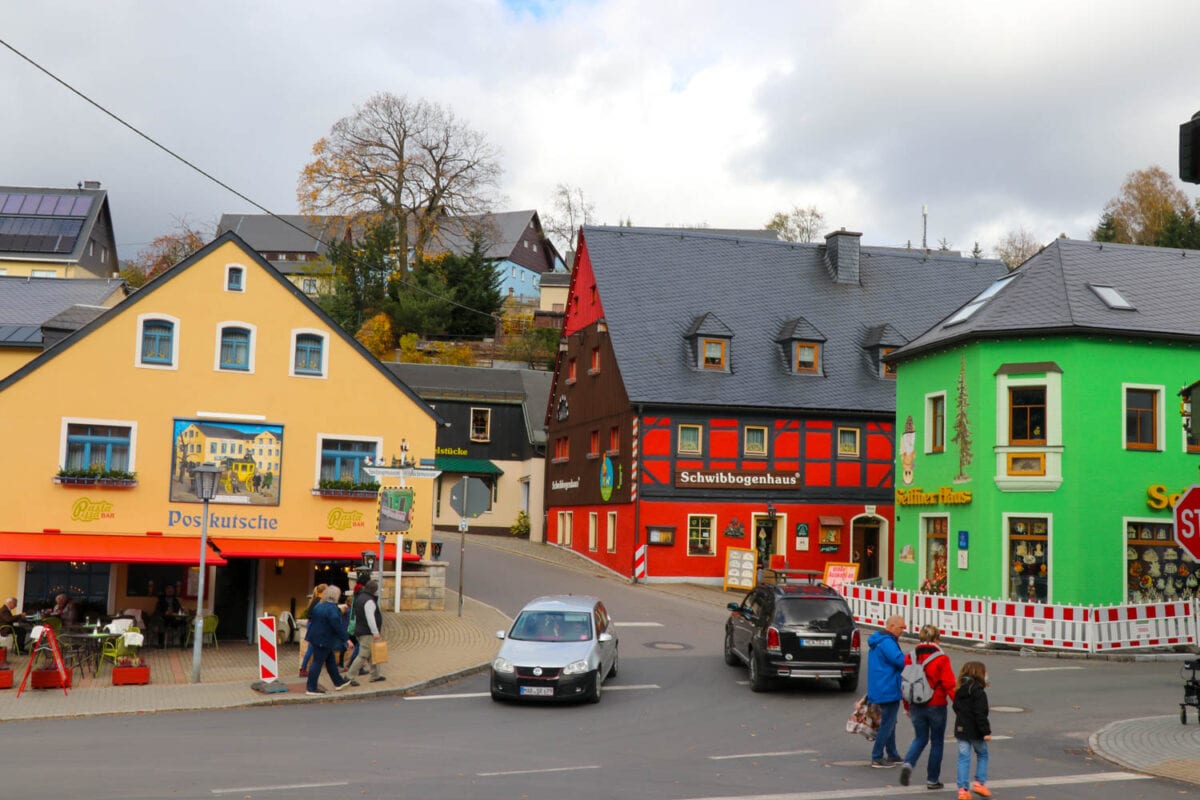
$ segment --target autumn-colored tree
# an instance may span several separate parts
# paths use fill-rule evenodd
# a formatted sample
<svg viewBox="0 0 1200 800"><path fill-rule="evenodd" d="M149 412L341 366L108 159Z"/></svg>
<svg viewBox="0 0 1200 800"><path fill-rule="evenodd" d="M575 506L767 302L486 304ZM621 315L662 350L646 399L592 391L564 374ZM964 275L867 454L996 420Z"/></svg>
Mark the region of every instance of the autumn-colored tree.
<svg viewBox="0 0 1200 800"><path fill-rule="evenodd" d="M419 336L415 333L407 333L400 337L396 354L399 361L403 363L433 363L464 366L473 366L475 362L474 354L469 345L461 343L427 343L424 350L419 347Z"/></svg>
<svg viewBox="0 0 1200 800"><path fill-rule="evenodd" d="M997 257L1011 270L1015 269L1040 250L1042 246L1032 233L1023 228L1007 232L995 249Z"/></svg>
<svg viewBox="0 0 1200 800"><path fill-rule="evenodd" d="M360 328L355 336L356 340L377 358L382 359L391 355L396 346L390 317L385 312L379 312L366 321Z"/></svg>
<svg viewBox="0 0 1200 800"><path fill-rule="evenodd" d="M521 333L508 338L504 350L504 356L507 360L524 362L532 369L552 366L557 352L560 331L556 328L531 328Z"/></svg>
<svg viewBox="0 0 1200 800"><path fill-rule="evenodd" d="M194 227L185 220L176 220L175 230L157 237L134 258L127 261L120 274L132 285L138 280L138 274L145 277L137 285L141 285L157 276L203 247L214 237Z"/></svg>
<svg viewBox="0 0 1200 800"><path fill-rule="evenodd" d="M410 252L418 259L423 258L441 222L447 216L459 217L484 212L501 176L497 149L487 142L486 136L457 119L451 110L436 103L383 92L375 94L333 125L329 135L318 140L312 148L314 159L304 167L298 182L298 202L303 213L327 213L390 218L396 225L401 271L406 271Z"/></svg>
<svg viewBox="0 0 1200 800"><path fill-rule="evenodd" d="M1133 171L1126 177L1119 194L1107 202L1098 227L1091 233L1095 241L1108 241L1155 246L1173 214L1183 217L1192 211L1188 200L1172 176L1156 164L1146 169Z"/></svg>
<svg viewBox="0 0 1200 800"><path fill-rule="evenodd" d="M805 209L795 205L790 212L776 212L764 227L769 230L777 232L782 240L792 242L813 242L821 232L821 227L824 223L824 214L815 206L810 206Z"/></svg>

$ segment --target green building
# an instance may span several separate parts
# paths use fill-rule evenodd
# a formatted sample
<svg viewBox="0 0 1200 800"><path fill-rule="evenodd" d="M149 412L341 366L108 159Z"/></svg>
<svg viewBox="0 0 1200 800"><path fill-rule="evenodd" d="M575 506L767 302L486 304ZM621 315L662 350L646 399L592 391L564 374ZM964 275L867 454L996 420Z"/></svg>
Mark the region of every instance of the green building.
<svg viewBox="0 0 1200 800"><path fill-rule="evenodd" d="M1200 252L1059 239L889 358L897 367L897 468L895 522L895 586L900 589L1022 601L1098 605L1183 599L1197 596L1200 566L1174 540L1172 501L1199 477L1200 441L1189 432L1190 406L1182 403L1181 390L1200 380Z"/></svg>

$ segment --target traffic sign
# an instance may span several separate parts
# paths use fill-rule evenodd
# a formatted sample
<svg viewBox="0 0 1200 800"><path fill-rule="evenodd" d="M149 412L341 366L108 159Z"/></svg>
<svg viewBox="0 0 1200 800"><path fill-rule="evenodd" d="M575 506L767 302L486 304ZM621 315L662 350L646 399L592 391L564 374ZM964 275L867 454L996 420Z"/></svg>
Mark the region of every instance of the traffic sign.
<svg viewBox="0 0 1200 800"><path fill-rule="evenodd" d="M487 510L490 504L490 488L481 480L474 477L464 477L451 486L450 501L450 507L462 517L477 518Z"/></svg>
<svg viewBox="0 0 1200 800"><path fill-rule="evenodd" d="M1200 485L1192 485L1183 494L1174 506L1174 525L1176 542L1195 559L1200 560Z"/></svg>

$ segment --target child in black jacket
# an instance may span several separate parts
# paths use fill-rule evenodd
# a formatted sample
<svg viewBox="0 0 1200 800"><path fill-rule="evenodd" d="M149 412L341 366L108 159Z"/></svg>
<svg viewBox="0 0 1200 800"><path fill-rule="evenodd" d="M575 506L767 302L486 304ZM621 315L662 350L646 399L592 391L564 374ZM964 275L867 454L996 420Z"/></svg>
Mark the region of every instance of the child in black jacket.
<svg viewBox="0 0 1200 800"><path fill-rule="evenodd" d="M987 787L988 763L988 742L991 738L991 731L988 717L989 707L986 691L987 681L985 666L980 662L970 660L962 665L953 703L956 718L954 731L958 749L957 776L958 800L971 800L971 792L986 798L993 796ZM970 783L971 751L976 754L975 781Z"/></svg>

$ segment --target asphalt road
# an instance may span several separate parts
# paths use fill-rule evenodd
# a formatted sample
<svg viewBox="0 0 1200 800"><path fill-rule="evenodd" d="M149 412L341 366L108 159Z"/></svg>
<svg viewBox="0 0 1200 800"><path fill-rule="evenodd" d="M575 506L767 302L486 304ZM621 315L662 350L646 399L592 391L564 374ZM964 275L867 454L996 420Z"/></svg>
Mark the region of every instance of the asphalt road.
<svg viewBox="0 0 1200 800"><path fill-rule="evenodd" d="M901 796L953 797L954 743L949 745L942 772L944 792L926 792L922 765L909 788L897 786L898 771L868 768L868 743L842 729L854 698L830 685L784 687L771 694L753 694L745 684L744 670L724 665L720 650L724 612L718 607L623 583L598 571L583 573L476 547L467 553L466 592L511 614L536 594L569 591L600 594L619 627L621 673L607 685L600 705L550 706L495 704L488 698L485 674L428 690L423 696L228 711L36 722L0 727L6 767L1 797L110 798L379 798L492 799L725 798L796 800ZM1089 754L1086 737L1114 719L1170 713L1179 700L1178 664L1088 661L952 652L955 666L970 657L986 662L992 682L992 785L997 797L1097 798L1104 800L1198 796L1195 787L1130 774ZM904 718L899 726L902 749L911 733ZM459 547L448 544L444 555L456 562Z"/></svg>

